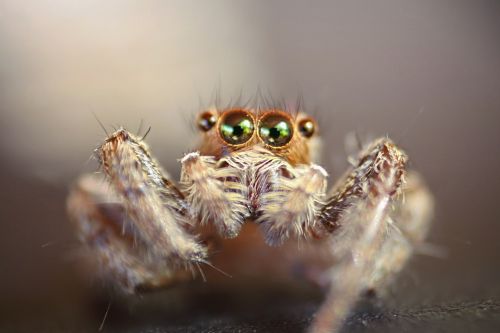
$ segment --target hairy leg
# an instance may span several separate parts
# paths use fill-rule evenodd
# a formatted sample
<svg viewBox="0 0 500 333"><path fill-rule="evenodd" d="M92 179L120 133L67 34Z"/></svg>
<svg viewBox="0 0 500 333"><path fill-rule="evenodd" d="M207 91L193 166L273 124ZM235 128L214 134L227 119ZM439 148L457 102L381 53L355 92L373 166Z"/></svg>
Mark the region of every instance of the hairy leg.
<svg viewBox="0 0 500 333"><path fill-rule="evenodd" d="M103 191L80 182L70 194L68 201L68 210L71 217L80 227L81 234L88 246L93 247L102 257L103 269L113 273L122 270L119 275L127 279L127 274L143 276L142 280L153 280L159 270L147 268L148 264L154 262L162 272L167 272L175 267L204 261L206 250L189 231L193 219L190 210L181 193L167 178L150 155L145 144L125 130L121 129L111 135L95 152L100 162L114 200L119 208L126 213L112 221L103 215L102 207L108 208L112 205L101 202ZM105 241L100 243L92 240L94 232L100 230L97 235L105 235ZM114 231L117 225L121 225L130 232L119 234ZM130 278L130 283L122 284L126 292L134 285L135 278ZM132 234L132 240L126 239ZM102 204L100 208L95 206ZM123 222L123 216L127 217Z"/></svg>
<svg viewBox="0 0 500 333"><path fill-rule="evenodd" d="M148 254L147 244L137 237L131 227L131 222L126 215L125 208L117 196L113 193L102 177L95 175L85 175L78 180L71 190L67 203L67 208L71 219L74 224L79 238L84 247L84 258L95 275L126 293L134 293L140 289L147 289L166 286L180 276L166 261L158 262Z"/></svg>
<svg viewBox="0 0 500 333"><path fill-rule="evenodd" d="M335 259L335 266L328 272L331 282L328 294L309 331L319 333L337 331L363 291L384 286L404 266L414 249L425 237L432 212L432 200L424 186L418 180L417 176L411 175L409 179L410 189L404 186L406 175L405 169L407 161L407 156L388 139L380 139L370 146L361 154L356 164L333 189L319 216L320 221L325 230L332 233L331 242L327 243Z"/></svg>
<svg viewBox="0 0 500 333"><path fill-rule="evenodd" d="M380 250L374 259L374 272L367 288L376 290L378 294L383 294L387 286L395 276L393 273L400 271L414 252L425 246L424 242L428 232L434 209L434 203L432 195L423 182L420 176L414 172L410 172L406 175L404 184L402 184L402 192L400 196L394 199L388 219L386 221L386 238Z"/></svg>

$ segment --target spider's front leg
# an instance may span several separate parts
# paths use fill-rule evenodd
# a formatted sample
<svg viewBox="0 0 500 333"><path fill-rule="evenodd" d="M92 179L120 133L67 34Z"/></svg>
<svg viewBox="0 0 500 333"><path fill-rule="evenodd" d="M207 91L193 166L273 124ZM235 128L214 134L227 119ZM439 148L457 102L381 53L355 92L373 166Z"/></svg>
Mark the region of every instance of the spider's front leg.
<svg viewBox="0 0 500 333"><path fill-rule="evenodd" d="M72 190L68 198L68 213L76 225L80 238L90 251L104 277L117 283L123 291L131 293L140 287L156 287L169 282L176 277L176 269L180 266L188 266L192 263L203 262L206 257L206 250L189 231L193 218L182 193L178 190L157 165L143 142L125 130L121 129L111 135L96 151L107 185L95 176L84 176Z"/></svg>
<svg viewBox="0 0 500 333"><path fill-rule="evenodd" d="M379 290L384 287L405 264L415 248L422 243L427 232L433 209L433 198L415 173L406 173L407 155L387 139L379 139L362 152L354 166L333 189L328 199L322 208L318 218L321 224L332 236L328 245L335 259L335 266L329 271L330 287L326 300L317 314L310 328L310 332L318 333L337 332L362 292L373 289Z"/></svg>

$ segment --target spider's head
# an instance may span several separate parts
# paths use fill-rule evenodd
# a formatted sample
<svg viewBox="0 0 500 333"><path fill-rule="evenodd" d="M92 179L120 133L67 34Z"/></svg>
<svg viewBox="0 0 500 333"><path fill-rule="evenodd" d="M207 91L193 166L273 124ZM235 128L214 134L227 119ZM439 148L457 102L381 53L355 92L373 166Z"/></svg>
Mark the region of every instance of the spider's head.
<svg viewBox="0 0 500 333"><path fill-rule="evenodd" d="M302 113L295 114L277 109L259 110L234 108L221 111L213 109L200 113L197 118L197 126L201 134L201 141L198 149L202 155L215 156L217 159L237 151L246 151L263 148L273 154L287 160L291 165L307 164L316 159L316 151L319 142L317 124L315 120Z"/></svg>

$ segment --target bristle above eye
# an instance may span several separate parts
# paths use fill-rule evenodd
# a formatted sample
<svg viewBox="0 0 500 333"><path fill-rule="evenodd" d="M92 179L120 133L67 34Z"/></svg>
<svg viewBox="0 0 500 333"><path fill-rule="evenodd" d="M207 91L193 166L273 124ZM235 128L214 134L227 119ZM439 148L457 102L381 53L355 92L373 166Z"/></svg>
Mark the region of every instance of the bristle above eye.
<svg viewBox="0 0 500 333"><path fill-rule="evenodd" d="M271 90L258 87L254 92L245 93L240 89L236 95L223 97L222 94L221 87L216 87L207 105L216 110L220 115L231 110L238 109L246 110L257 116L270 110L277 110L289 114L294 120L299 113L304 111L304 97L300 94L296 97L287 97L271 92Z"/></svg>

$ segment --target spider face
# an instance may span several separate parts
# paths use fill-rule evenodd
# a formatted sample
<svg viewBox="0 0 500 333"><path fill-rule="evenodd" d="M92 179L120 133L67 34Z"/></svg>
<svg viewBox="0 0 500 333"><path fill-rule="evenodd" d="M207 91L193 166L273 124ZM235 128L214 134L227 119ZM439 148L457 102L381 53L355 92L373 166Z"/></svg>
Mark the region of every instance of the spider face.
<svg viewBox="0 0 500 333"><path fill-rule="evenodd" d="M201 134L201 142L198 149L202 155L214 156L220 158L237 151L248 151L262 148L273 154L283 158L293 165L306 164L311 161L317 134L317 123L312 118L300 113L296 115L277 109L271 109L258 112L252 109L230 109L222 111L212 110L205 111L198 115L197 126Z"/></svg>

